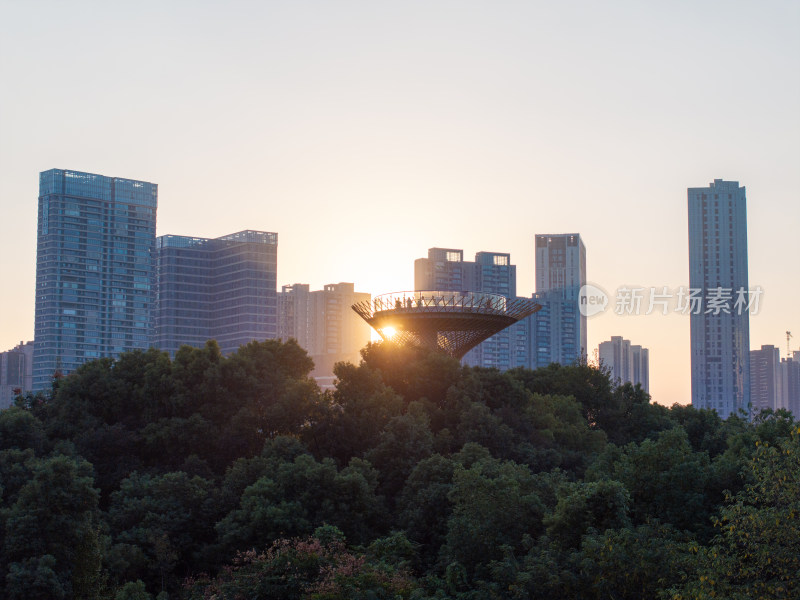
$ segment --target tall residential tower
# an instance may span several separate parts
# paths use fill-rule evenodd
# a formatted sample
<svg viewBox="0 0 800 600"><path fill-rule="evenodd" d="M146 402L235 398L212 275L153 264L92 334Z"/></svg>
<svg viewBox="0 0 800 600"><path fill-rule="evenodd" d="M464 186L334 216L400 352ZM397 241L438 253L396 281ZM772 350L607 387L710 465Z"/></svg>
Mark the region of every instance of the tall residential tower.
<svg viewBox="0 0 800 600"><path fill-rule="evenodd" d="M702 295L704 302L700 310L693 311L690 317L691 339L692 403L696 408L715 409L723 419L742 410L750 414L750 371L749 310L735 304L740 294L748 292L748 267L746 201L745 190L738 182L716 179L706 188L688 188L689 261L690 273L690 289Z"/></svg>
<svg viewBox="0 0 800 600"><path fill-rule="evenodd" d="M56 372L69 373L86 361L105 356L114 357L125 351L148 348L150 342L151 310L154 293L154 258L157 200L157 184L60 169L51 169L40 174L38 212L33 389L45 389Z"/></svg>
<svg viewBox="0 0 800 600"><path fill-rule="evenodd" d="M463 249L429 248L428 257L415 260L415 290L460 291L481 292L501 295L509 299L516 299L516 266L512 264L509 253L481 252L476 253L474 262L463 260ZM527 367L529 363L529 320L523 319L497 333L469 351L464 358L464 363L471 366L491 367L503 370L516 367Z"/></svg>
<svg viewBox="0 0 800 600"><path fill-rule="evenodd" d="M586 283L586 248L579 234L542 234L535 237L536 292L534 298L543 308L532 317L533 332L531 336L532 348L531 368L544 367L551 363L569 364L577 360L584 360L587 356L587 319L579 312L579 291Z"/></svg>
<svg viewBox="0 0 800 600"><path fill-rule="evenodd" d="M750 397L752 414L755 415L764 410L776 410L780 408L788 408L781 405L782 388L781 383L781 362L778 348L771 345L762 345L760 350L750 350Z"/></svg>
<svg viewBox="0 0 800 600"><path fill-rule="evenodd" d="M629 382L635 385L639 384L644 391L649 393L649 350L639 345L632 345L630 341L618 336L611 336L610 340L600 343L598 349L598 357L602 365L610 370L611 380L622 384Z"/></svg>
<svg viewBox="0 0 800 600"><path fill-rule="evenodd" d="M353 283L341 282L336 284L326 284L322 290L311 291L308 284L284 285L278 296L278 336L284 340L294 338L308 353L314 361L314 369L311 375L319 379L328 377L332 381L334 363L348 361L358 365L360 358L360 350L370 342L371 332L369 325L350 308L358 302L368 302L371 298L369 293L355 292Z"/></svg>

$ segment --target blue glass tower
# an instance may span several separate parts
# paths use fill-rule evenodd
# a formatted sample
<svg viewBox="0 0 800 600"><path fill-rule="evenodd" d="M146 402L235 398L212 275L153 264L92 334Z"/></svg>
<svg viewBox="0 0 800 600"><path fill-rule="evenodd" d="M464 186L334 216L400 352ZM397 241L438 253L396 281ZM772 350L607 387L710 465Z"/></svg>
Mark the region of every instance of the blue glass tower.
<svg viewBox="0 0 800 600"><path fill-rule="evenodd" d="M277 232L243 231L213 239L170 235L157 237L157 258L158 290L156 306L154 346L173 355L182 344L200 347L209 339L215 339L225 355L252 341L277 337Z"/></svg>
<svg viewBox="0 0 800 600"><path fill-rule="evenodd" d="M148 348L154 290L154 259L157 201L157 184L60 169L52 169L41 173L38 206L37 256L33 374L33 389L46 389L56 371L67 374L86 361L105 356L114 357L125 351Z"/></svg>
<svg viewBox="0 0 800 600"><path fill-rule="evenodd" d="M542 306L541 310L527 319L532 331L529 337L531 344L531 368L535 369L547 366L552 363L568 365L586 357L586 352L581 344L582 322L585 318L580 313L577 299L567 298L561 290L550 290L550 291L535 293L532 298Z"/></svg>

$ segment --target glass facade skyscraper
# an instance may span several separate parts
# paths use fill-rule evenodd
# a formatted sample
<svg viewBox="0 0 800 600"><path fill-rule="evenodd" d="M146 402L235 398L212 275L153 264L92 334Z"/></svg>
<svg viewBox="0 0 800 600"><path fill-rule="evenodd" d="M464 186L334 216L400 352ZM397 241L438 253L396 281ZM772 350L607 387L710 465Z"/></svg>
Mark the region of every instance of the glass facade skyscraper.
<svg viewBox="0 0 800 600"><path fill-rule="evenodd" d="M155 333L153 345L173 355L181 345L200 347L209 339L216 339L224 355L234 352L241 346L255 340L261 341L277 337L277 233L248 230L212 239L171 235L159 236L156 241L158 290L155 312Z"/></svg>
<svg viewBox="0 0 800 600"><path fill-rule="evenodd" d="M148 347L154 291L154 256L158 187L152 183L59 169L51 169L40 174L38 212L33 389L46 389L57 370L66 375L85 361Z"/></svg>
<svg viewBox="0 0 800 600"><path fill-rule="evenodd" d="M533 294L533 299L542 306L541 310L529 317L531 332L529 337L531 345L531 368L535 369L547 366L552 363L568 365L587 355L581 344L582 322L585 318L580 313L577 299L567 298L561 290L552 290ZM582 329L585 333L585 324Z"/></svg>
<svg viewBox="0 0 800 600"><path fill-rule="evenodd" d="M717 298L735 300L740 290L748 291L748 268L746 202L745 188L737 182L716 179L708 188L688 188L689 263L690 271L690 289L698 291L706 299L715 294ZM692 404L697 408L715 409L723 419L741 410L750 412L750 365L749 310L736 310L729 302L726 310L718 310L709 304L690 314L692 391Z"/></svg>

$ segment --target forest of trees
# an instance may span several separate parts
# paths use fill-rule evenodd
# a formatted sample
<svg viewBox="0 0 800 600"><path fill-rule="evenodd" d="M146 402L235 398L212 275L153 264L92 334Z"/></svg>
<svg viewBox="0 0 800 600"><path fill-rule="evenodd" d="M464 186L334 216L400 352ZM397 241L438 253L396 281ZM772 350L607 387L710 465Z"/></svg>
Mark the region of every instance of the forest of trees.
<svg viewBox="0 0 800 600"><path fill-rule="evenodd" d="M19 397L16 406L0 412L0 596L9 600L108 599L112 600L395 599L743 599L800 598L800 430L788 413L762 413L754 422L678 405L668 408L653 403L640 388L612 383L604 370L585 364L503 372L462 366L447 356L385 345L367 346L360 365L338 364L336 389L323 392L309 376L313 363L295 341L252 343L224 358L213 341L201 349L182 347L173 360L155 349L87 363L69 376L54 380L52 393Z"/></svg>

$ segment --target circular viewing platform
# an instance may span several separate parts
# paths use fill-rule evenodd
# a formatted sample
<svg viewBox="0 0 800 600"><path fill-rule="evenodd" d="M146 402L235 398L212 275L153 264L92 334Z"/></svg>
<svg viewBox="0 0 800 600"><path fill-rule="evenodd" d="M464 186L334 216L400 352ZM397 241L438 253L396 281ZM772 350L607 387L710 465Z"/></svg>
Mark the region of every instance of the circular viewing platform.
<svg viewBox="0 0 800 600"><path fill-rule="evenodd" d="M507 298L499 294L465 291L405 291L380 295L371 300L354 304L352 308L388 342L426 347L442 351L460 360L469 350L487 338L535 312L542 307L531 300L520 298Z"/></svg>

